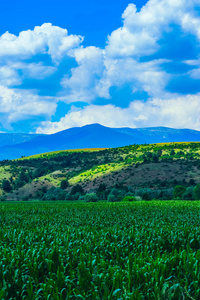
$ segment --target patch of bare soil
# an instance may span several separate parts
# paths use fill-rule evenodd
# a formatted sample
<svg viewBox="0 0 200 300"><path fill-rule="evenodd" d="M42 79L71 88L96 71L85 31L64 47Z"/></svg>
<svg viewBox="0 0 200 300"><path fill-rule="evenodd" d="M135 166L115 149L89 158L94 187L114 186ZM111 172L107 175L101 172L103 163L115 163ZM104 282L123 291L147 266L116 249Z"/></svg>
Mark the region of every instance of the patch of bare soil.
<svg viewBox="0 0 200 300"><path fill-rule="evenodd" d="M123 169L118 172L114 172L108 175L105 175L92 181L87 181L81 184L86 191L93 190L97 189L100 183L105 183L107 188L112 187L117 183L122 183L126 186L139 187L157 187L161 184L166 182L167 186L174 185L175 180L180 183L184 181L189 182L192 178L196 183L200 183L200 170L195 166L191 165L191 163L182 162L178 161L178 162L165 163L165 162L154 163L142 164L137 166L135 165L130 165Z"/></svg>
<svg viewBox="0 0 200 300"><path fill-rule="evenodd" d="M30 183L29 183L22 187L17 190L14 191L8 194L6 199L9 200L15 201L19 201L26 197L30 197L29 198L33 197L37 197L37 192L41 190L44 186L47 190L52 187L52 184L49 182L45 180L43 181L34 181Z"/></svg>

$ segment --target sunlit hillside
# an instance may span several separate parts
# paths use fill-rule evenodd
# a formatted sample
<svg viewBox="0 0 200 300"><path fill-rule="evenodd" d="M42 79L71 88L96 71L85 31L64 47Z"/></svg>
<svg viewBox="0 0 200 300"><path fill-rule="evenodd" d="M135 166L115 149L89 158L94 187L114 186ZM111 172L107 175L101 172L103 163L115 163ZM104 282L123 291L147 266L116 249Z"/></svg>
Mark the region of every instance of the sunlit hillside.
<svg viewBox="0 0 200 300"><path fill-rule="evenodd" d="M69 151L59 151L42 154L11 161L2 161L0 164L0 181L1 187L0 192L4 199L10 200L35 199L44 199L49 190L57 188L57 192L61 192L60 198L65 199L73 199L78 198L82 199L85 194L94 192L97 193L103 192L100 198L107 198L113 188L125 191L122 193L137 193L141 194L141 190L147 189L150 194L156 191L170 193L175 186L181 185L186 188L195 186L200 180L200 143L161 143L163 144L133 145L124 147L107 149L85 149ZM157 198L159 193L155 194L153 198ZM79 186L76 193L76 187Z"/></svg>

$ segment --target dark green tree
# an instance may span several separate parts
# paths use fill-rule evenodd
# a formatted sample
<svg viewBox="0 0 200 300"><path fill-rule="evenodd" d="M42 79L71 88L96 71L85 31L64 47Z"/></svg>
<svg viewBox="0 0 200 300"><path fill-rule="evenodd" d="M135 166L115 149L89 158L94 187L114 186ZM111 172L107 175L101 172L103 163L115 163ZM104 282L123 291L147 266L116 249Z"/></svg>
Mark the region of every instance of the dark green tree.
<svg viewBox="0 0 200 300"><path fill-rule="evenodd" d="M153 156L153 162L156 163L160 160L159 159L157 155L155 153Z"/></svg>
<svg viewBox="0 0 200 300"><path fill-rule="evenodd" d="M9 181L5 179L4 179L2 183L2 188L5 192L9 192L13 189L12 188Z"/></svg>
<svg viewBox="0 0 200 300"><path fill-rule="evenodd" d="M68 180L62 180L61 183L61 187L60 185L61 189L65 190L63 189L66 189L69 185L69 184Z"/></svg>
<svg viewBox="0 0 200 300"><path fill-rule="evenodd" d="M200 183L196 185L194 189L194 192L195 200L200 200Z"/></svg>
<svg viewBox="0 0 200 300"><path fill-rule="evenodd" d="M106 190L106 186L105 183L101 183L98 188L97 191L97 193L101 193L105 191Z"/></svg>
<svg viewBox="0 0 200 300"><path fill-rule="evenodd" d="M183 192L182 199L185 200L194 200L194 187L188 187L184 193Z"/></svg>
<svg viewBox="0 0 200 300"><path fill-rule="evenodd" d="M174 156L175 154L175 152L176 151L172 150L171 149L170 156Z"/></svg>
<svg viewBox="0 0 200 300"><path fill-rule="evenodd" d="M69 194L74 195L76 194L79 193L81 194L85 192L84 191L81 185L77 184L78 185L73 186L71 190L71 193Z"/></svg>
<svg viewBox="0 0 200 300"><path fill-rule="evenodd" d="M84 198L85 202L98 202L98 198L96 194L94 193L90 193L86 194Z"/></svg>
<svg viewBox="0 0 200 300"><path fill-rule="evenodd" d="M19 176L19 180L22 181L26 182L26 184L29 180L28 176L27 175L24 170L22 170Z"/></svg>
<svg viewBox="0 0 200 300"><path fill-rule="evenodd" d="M180 185L176 185L178 186L175 186L173 194L173 199L182 199L182 196L185 191L186 191L186 187Z"/></svg>

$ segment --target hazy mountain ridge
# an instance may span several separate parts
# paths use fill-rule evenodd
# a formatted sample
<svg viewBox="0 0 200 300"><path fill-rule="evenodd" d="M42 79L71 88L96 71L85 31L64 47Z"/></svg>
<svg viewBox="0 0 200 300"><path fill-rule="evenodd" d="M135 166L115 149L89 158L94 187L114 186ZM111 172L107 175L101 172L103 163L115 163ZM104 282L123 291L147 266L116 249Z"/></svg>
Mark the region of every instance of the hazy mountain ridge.
<svg viewBox="0 0 200 300"><path fill-rule="evenodd" d="M144 144L170 142L194 142L200 141L200 132L198 131L187 129L176 129L164 127L160 127L138 128L134 129L130 128L111 128L96 124L79 127L75 127L50 135L25 135L19 138L18 143L6 145L4 141L3 146L0 147L0 160L20 158L22 156L28 156L41 153L60 150L73 149L96 148L106 148L119 147L134 144ZM2 145L2 140L0 144Z"/></svg>
<svg viewBox="0 0 200 300"><path fill-rule="evenodd" d="M17 133L0 133L0 147L11 145L15 145L21 143L23 143L29 141L34 138L40 136L45 136L40 134L35 134Z"/></svg>

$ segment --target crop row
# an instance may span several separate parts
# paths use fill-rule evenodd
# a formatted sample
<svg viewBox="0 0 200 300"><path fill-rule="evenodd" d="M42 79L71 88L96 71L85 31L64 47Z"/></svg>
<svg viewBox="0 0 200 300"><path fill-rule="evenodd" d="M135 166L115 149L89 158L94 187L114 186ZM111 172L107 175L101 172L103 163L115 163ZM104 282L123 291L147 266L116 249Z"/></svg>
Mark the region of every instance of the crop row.
<svg viewBox="0 0 200 300"><path fill-rule="evenodd" d="M0 203L0 299L10 300L29 299L46 299L50 300L65 299L161 299L200 299L200 270L199 266L200 252L200 202L189 202L173 201L163 202L159 201L145 202L141 201L134 203L120 203L76 204L47 202L43 203Z"/></svg>

